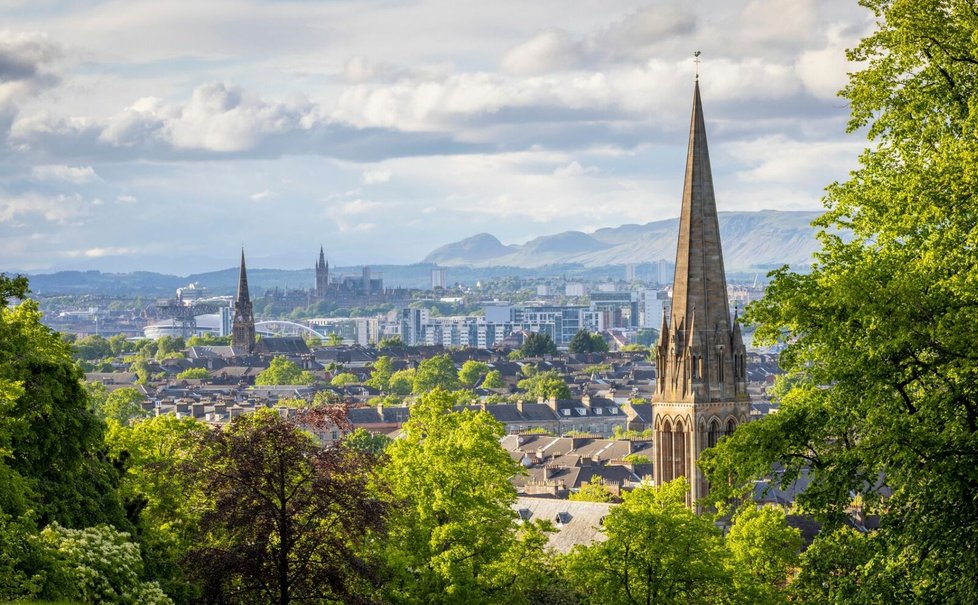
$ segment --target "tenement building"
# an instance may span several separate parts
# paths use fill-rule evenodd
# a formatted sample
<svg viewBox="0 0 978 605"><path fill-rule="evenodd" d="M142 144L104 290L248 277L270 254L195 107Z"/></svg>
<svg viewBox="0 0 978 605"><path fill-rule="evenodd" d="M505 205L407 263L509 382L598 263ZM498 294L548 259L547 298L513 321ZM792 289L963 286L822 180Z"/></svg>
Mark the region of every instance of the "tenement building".
<svg viewBox="0 0 978 605"><path fill-rule="evenodd" d="M657 375L652 407L654 434L654 467L658 485L684 475L691 485L690 504L705 495L708 487L696 464L700 454L750 417L750 402L746 387L745 350L739 326L730 316L716 207L698 80L694 86L693 106L683 193L671 311L663 320L656 352Z"/></svg>

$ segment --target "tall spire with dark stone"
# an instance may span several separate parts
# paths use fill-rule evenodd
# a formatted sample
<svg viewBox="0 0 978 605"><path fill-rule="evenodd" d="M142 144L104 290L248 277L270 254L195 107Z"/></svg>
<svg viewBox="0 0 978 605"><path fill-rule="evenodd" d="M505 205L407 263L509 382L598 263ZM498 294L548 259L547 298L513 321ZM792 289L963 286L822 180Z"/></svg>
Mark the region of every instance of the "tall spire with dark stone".
<svg viewBox="0 0 978 605"><path fill-rule="evenodd" d="M252 304L250 297L243 247L241 253L237 296L234 305L234 312L232 324L232 346L235 352L241 354L249 354L253 352L255 341L255 324Z"/></svg>
<svg viewBox="0 0 978 605"><path fill-rule="evenodd" d="M321 245L319 258L316 265L316 298L321 301L326 299L329 282L329 267L328 262L325 258L324 250Z"/></svg>
<svg viewBox="0 0 978 605"><path fill-rule="evenodd" d="M746 398L745 350L739 331L733 328L730 316L717 213L699 84L695 83L680 222L670 322L660 337L657 355L658 375L655 399L661 401L690 402L728 401Z"/></svg>

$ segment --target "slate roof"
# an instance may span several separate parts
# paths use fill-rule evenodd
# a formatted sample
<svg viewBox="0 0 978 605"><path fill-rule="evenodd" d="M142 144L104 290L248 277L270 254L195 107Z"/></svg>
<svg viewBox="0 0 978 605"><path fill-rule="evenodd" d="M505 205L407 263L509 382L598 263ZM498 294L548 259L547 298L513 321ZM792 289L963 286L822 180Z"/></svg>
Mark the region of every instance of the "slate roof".
<svg viewBox="0 0 978 605"><path fill-rule="evenodd" d="M588 545L596 541L603 541L607 539L601 528L602 521L608 514L614 505L606 503L580 502L544 498L518 497L513 507L523 521L548 520L554 523L556 531L548 535L548 547L560 553L568 553L575 545Z"/></svg>

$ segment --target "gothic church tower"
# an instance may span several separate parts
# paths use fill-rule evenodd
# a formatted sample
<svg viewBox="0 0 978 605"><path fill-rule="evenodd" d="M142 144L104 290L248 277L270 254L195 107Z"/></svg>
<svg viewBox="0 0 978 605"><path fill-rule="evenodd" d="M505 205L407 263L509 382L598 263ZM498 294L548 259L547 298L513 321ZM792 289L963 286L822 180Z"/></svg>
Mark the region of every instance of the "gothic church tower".
<svg viewBox="0 0 978 605"><path fill-rule="evenodd" d="M654 466L657 485L685 475L691 486L690 504L707 494L708 487L695 463L704 450L715 445L720 436L732 433L735 428L750 418L750 402L746 387L746 353L739 326L730 316L713 184L698 80L695 84L670 317L664 317L656 350L657 375L652 404L654 428Z"/></svg>
<svg viewBox="0 0 978 605"><path fill-rule="evenodd" d="M326 299L329 283L329 265L325 258L323 246L321 248L319 258L316 265L316 297L318 301L322 301Z"/></svg>
<svg viewBox="0 0 978 605"><path fill-rule="evenodd" d="M232 348L236 355L249 355L254 351L256 331L252 303L250 299L244 253L242 248L241 255L237 296L234 306L234 313L232 323Z"/></svg>

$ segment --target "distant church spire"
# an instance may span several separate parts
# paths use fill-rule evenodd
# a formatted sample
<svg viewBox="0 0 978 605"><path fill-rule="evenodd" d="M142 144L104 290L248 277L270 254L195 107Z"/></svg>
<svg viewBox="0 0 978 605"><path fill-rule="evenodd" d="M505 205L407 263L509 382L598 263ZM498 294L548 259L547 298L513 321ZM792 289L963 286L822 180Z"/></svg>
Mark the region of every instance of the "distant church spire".
<svg viewBox="0 0 978 605"><path fill-rule="evenodd" d="M232 323L232 347L237 354L250 354L254 351L255 339L255 324L252 304L250 297L244 251L242 247L241 254L237 296L234 305L234 313Z"/></svg>
<svg viewBox="0 0 978 605"><path fill-rule="evenodd" d="M739 328L731 322L704 116L697 73L695 84L679 228L671 310L668 321L664 316L656 352L656 385L652 400L656 479L659 484L683 476L691 482L690 505L707 493L708 485L695 465L699 455L750 417L750 401L746 391L745 349Z"/></svg>
<svg viewBox="0 0 978 605"><path fill-rule="evenodd" d="M315 290L317 299L321 301L326 299L329 285L329 266L324 253L324 248L321 246L319 258L316 265L316 288Z"/></svg>

